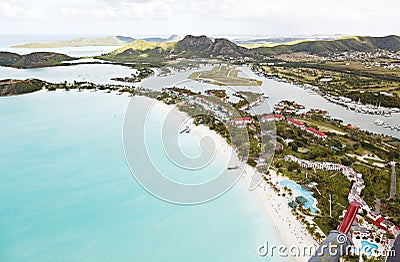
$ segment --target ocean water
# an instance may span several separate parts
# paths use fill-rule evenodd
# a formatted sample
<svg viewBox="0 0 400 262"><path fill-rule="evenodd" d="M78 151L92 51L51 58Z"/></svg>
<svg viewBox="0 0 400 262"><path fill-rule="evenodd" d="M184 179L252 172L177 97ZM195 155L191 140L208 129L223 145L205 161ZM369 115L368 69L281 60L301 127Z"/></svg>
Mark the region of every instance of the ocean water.
<svg viewBox="0 0 400 262"><path fill-rule="evenodd" d="M246 185L240 181L228 192L216 200L198 206L183 206L166 203L152 196L139 186L133 178L125 161L122 144L122 129L124 113L129 98L110 94L67 92L38 92L27 95L0 98L0 124L0 261L186 261L284 261L278 257L259 257L256 248L266 240L270 243L282 244L277 231L269 224L256 201L247 190ZM192 143L181 143L184 148ZM190 153L190 147L185 149Z"/></svg>

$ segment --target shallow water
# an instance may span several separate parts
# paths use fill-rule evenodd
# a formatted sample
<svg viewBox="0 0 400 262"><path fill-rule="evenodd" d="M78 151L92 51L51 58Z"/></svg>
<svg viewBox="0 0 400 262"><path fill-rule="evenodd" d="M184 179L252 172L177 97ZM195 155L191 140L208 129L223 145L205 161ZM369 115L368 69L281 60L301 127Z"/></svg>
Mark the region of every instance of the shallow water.
<svg viewBox="0 0 400 262"><path fill-rule="evenodd" d="M75 81L87 81L98 84L132 85L132 84L112 80L110 78L131 76L136 70L128 67L118 65L106 64L81 64L83 65L63 66L29 69L19 69L7 67L0 67L0 79L22 79L35 78L53 83L60 83L66 81L71 83Z"/></svg>
<svg viewBox="0 0 400 262"><path fill-rule="evenodd" d="M122 127L125 108L129 101L128 97L88 92L39 92L27 95L0 98L0 143L2 147L0 153L0 261L127 261L282 261L281 258L259 258L256 248L266 240L275 243L280 243L277 232L267 221L258 204L241 181L230 191L216 200L202 205L192 206L182 206L166 203L150 195L138 185L132 177L125 161L122 146ZM186 150L190 152L196 137L192 137L192 142ZM187 141L182 146L187 146Z"/></svg>

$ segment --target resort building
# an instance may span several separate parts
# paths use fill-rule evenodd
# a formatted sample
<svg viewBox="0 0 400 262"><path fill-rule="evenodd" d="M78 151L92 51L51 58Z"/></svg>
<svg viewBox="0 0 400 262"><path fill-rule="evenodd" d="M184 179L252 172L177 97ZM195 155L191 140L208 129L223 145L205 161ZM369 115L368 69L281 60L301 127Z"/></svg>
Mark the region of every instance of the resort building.
<svg viewBox="0 0 400 262"><path fill-rule="evenodd" d="M244 117L246 118L235 118L231 120L231 123L236 126L239 127L246 127L247 124L249 124L253 123L253 119L249 117Z"/></svg>
<svg viewBox="0 0 400 262"><path fill-rule="evenodd" d="M371 234L370 230L368 228L359 226L360 225L356 225L352 227L351 230L353 237L365 238L369 238Z"/></svg>
<svg viewBox="0 0 400 262"><path fill-rule="evenodd" d="M372 211L370 211L369 213L368 211L367 217L371 222L373 224L379 228L384 230L385 232L389 234L393 234L394 231L397 230L396 225L389 221L384 217L380 214L376 212Z"/></svg>
<svg viewBox="0 0 400 262"><path fill-rule="evenodd" d="M288 203L289 207L294 208L295 208L299 205L294 201L292 201Z"/></svg>
<svg viewBox="0 0 400 262"><path fill-rule="evenodd" d="M292 118L288 118L287 120L288 124L294 125L295 126L299 128L304 130L305 129L305 125L303 123Z"/></svg>
<svg viewBox="0 0 400 262"><path fill-rule="evenodd" d="M271 122L280 121L284 120L284 116L279 114L275 114L273 115L266 115L263 117L262 117L261 121L264 122Z"/></svg>
<svg viewBox="0 0 400 262"><path fill-rule="evenodd" d="M327 135L324 133L314 128L310 127L309 127L305 130L309 133L310 133L315 136L321 139L323 139L327 138Z"/></svg>
<svg viewBox="0 0 400 262"><path fill-rule="evenodd" d="M298 196L295 198L297 203L303 206L304 206L304 204L308 202L306 198L303 196Z"/></svg>

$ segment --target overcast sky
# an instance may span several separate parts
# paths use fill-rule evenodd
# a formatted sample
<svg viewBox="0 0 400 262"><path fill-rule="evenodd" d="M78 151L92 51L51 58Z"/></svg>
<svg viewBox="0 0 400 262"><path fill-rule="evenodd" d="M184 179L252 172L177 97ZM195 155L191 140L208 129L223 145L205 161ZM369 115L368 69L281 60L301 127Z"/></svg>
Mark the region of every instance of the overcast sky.
<svg viewBox="0 0 400 262"><path fill-rule="evenodd" d="M55 0L0 0L0 34L47 34L106 35L149 36L179 34L202 34L218 36L231 35L276 35L319 34L382 35L395 34L400 35L400 0L333 0L329 1L321 0L189 0Z"/></svg>

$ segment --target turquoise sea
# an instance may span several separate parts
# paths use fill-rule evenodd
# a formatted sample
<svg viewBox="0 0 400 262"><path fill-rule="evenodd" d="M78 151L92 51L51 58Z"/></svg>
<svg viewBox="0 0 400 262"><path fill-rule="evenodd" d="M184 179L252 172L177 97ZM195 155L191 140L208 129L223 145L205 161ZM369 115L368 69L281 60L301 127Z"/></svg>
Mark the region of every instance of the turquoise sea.
<svg viewBox="0 0 400 262"><path fill-rule="evenodd" d="M239 181L234 188L216 200L201 205L191 206L172 205L155 198L140 187L133 178L125 161L122 143L122 131L124 112L130 98L111 94L70 92L39 92L28 95L0 98L0 261L282 261L282 258L259 257L256 248L266 240L272 243L281 244L278 234L268 222L255 199L251 196L243 182ZM190 143L183 143L185 150L190 151Z"/></svg>

